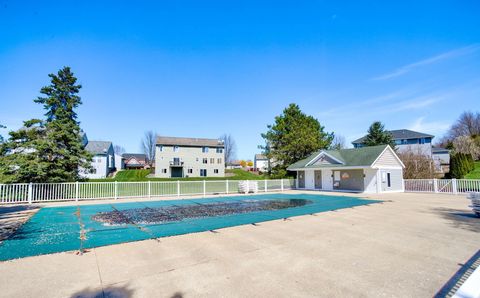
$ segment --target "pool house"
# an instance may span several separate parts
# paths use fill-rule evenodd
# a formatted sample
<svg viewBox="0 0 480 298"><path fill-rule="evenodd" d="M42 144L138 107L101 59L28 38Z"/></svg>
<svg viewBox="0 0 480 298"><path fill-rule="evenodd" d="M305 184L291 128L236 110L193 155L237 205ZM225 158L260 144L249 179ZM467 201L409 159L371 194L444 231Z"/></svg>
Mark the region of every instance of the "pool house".
<svg viewBox="0 0 480 298"><path fill-rule="evenodd" d="M297 162L288 167L288 171L295 171L297 174L297 189L335 191L360 192L368 193L401 192L404 190L403 179L403 164L393 149L387 145L376 146L348 149L332 150L321 150L304 159Z"/></svg>

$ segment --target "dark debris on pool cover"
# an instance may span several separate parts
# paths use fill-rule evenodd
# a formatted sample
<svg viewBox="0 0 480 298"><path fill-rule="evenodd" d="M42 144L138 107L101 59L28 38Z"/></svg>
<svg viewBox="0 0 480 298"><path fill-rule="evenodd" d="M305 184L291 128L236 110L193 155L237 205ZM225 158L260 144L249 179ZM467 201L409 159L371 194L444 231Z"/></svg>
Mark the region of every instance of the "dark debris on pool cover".
<svg viewBox="0 0 480 298"><path fill-rule="evenodd" d="M276 210L304 206L314 202L304 199L289 199L287 200L251 200L228 202L217 202L192 205L173 206L169 206L154 208L147 207L124 210L120 211L116 210L107 212L100 212L92 216L93 220L109 225L125 225L130 223L141 224L156 224L180 221L186 219L231 215L261 211Z"/></svg>

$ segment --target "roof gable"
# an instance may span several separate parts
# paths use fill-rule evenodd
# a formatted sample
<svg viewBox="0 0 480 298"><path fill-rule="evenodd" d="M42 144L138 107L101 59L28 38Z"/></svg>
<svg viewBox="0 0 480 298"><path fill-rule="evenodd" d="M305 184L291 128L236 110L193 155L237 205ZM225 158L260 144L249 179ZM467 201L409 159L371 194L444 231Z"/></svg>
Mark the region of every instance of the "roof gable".
<svg viewBox="0 0 480 298"><path fill-rule="evenodd" d="M87 151L95 155L102 154L107 154L112 146L112 143L108 141L88 141L88 142L85 148Z"/></svg>
<svg viewBox="0 0 480 298"><path fill-rule="evenodd" d="M330 155L324 151L321 151L318 155L307 164L307 166L314 166L331 165L335 165L341 164L345 163L341 160Z"/></svg>

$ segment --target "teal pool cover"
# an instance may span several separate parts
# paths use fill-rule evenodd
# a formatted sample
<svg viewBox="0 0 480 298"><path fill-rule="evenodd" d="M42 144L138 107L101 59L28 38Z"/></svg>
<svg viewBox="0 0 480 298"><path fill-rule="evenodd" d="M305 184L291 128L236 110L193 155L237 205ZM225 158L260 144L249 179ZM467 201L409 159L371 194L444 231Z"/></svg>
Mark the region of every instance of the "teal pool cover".
<svg viewBox="0 0 480 298"><path fill-rule="evenodd" d="M222 228L317 213L380 202L376 200L359 199L354 197L304 194L266 194L230 197L214 197L198 199L167 200L159 201L141 201L137 202L56 207L46 207L41 209L8 239L0 245L0 261L59 252L79 250L127 242L214 230Z"/></svg>

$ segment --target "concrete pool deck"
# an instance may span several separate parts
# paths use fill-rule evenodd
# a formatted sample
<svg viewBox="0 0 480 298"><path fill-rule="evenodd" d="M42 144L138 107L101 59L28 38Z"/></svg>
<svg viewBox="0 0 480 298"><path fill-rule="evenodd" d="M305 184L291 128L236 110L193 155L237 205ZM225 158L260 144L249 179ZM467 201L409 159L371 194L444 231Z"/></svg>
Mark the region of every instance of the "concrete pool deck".
<svg viewBox="0 0 480 298"><path fill-rule="evenodd" d="M437 293L448 281L480 248L480 218L476 218L468 207L469 201L463 196L432 194L405 194L361 195L387 202L328 212L223 229L213 232L204 232L95 248L82 255L71 252L32 257L0 263L0 286L2 297L138 297L259 296L266 297L351 296L431 297Z"/></svg>

